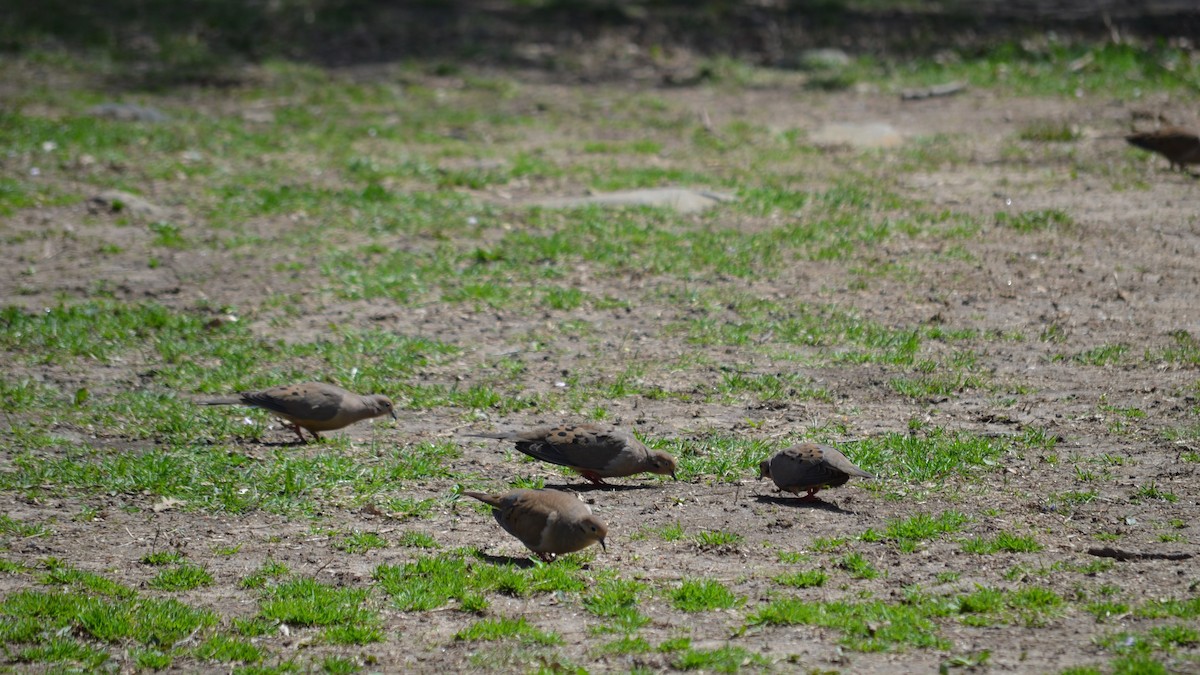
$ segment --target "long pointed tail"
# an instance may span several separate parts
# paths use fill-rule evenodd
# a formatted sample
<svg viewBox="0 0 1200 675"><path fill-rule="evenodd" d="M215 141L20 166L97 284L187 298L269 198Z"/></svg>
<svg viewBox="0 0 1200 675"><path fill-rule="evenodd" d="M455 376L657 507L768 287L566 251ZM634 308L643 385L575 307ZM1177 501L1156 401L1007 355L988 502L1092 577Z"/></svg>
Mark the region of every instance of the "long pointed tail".
<svg viewBox="0 0 1200 675"><path fill-rule="evenodd" d="M499 496L482 493L469 491L463 491L462 494L471 497L494 507L498 507L500 504Z"/></svg>

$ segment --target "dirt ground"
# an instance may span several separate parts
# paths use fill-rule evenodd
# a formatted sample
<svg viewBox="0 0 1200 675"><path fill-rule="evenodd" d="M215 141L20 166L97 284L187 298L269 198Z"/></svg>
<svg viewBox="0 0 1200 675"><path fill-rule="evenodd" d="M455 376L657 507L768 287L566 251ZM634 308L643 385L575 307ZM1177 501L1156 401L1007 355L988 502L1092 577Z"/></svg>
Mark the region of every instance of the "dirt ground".
<svg viewBox="0 0 1200 675"><path fill-rule="evenodd" d="M966 554L952 535L906 555L883 543L853 545L885 576L866 582L835 573L826 587L788 592L808 600L900 599L911 584L937 594L1018 586L1007 570L1093 562L1088 550L1107 545L1142 556L1089 576L1058 570L1036 580L1069 599L1115 585L1131 605L1157 598L1195 598L1200 578L1200 465L1181 456L1199 451L1197 440L1165 441L1164 431L1197 424L1198 373L1192 365L1148 363L1141 352L1171 346L1174 330L1200 335L1200 185L1154 159L1138 167L1145 184L1116 190L1111 175L1130 163L1122 139L1130 107L1095 96L1077 100L1003 98L987 90L913 103L886 92L799 93L782 87L729 91L683 87L654 90L669 106L705 112L717 129L732 120L812 132L829 122L889 122L908 140L952 138L966 165L920 168L894 177L904 196L986 219L981 235L964 242L970 261L938 255L944 243L895 236L855 261L865 265L917 262L917 278L857 284L845 263L799 261L773 280L723 279L726 289L838 305L889 327L933 324L1025 335L1024 340L991 340L980 348L981 366L995 381L1026 390L1010 408L986 390L916 401L894 393L885 366L791 367L831 391L832 401L695 403L630 396L607 403L615 419L650 438L687 438L717 429L777 441L835 419L847 425L843 441L908 430L910 419L985 435L1012 436L1036 426L1059 438L1056 463L1037 453L1011 453L992 471L931 492L909 484L874 492L855 481L812 505L780 498L749 474L738 482L621 480L616 489L594 489L544 466L523 462L494 442L465 439L452 471L543 476L548 485L578 491L610 525L609 549L592 563L665 589L685 576L719 579L747 601L741 608L690 615L674 609L663 594L650 594L638 607L653 620L638 633L652 644L683 635L701 650L734 644L766 658L778 672L931 673L950 656L989 651L991 672L1041 673L1112 659L1093 639L1116 630L1155 625L1126 615L1101 624L1078 603L1044 627L938 625L954 650L851 651L838 646L839 631L809 626L742 628L754 607L781 593L769 579L790 569L776 551L809 551L815 538L854 537L896 519L957 509L976 518L965 532L978 537L1005 530L1034 536L1045 548L1033 554ZM396 546L353 556L341 552L307 520L258 513L235 517L173 509L155 513L156 496L124 494L30 501L10 492L0 495L3 512L21 521L54 522L55 537L14 540L5 557L30 564L52 556L142 589L153 571L137 561L147 552L177 547L212 573L217 583L178 598L234 618L254 615L258 596L235 585L270 557L320 581L368 587L376 565L404 563L421 552ZM412 309L383 300L344 302L320 292L303 295L288 334L306 337L334 324L437 337L464 348L462 355L416 374L428 382L477 381L499 354L512 353L525 364L527 392L549 391L571 371L602 377L621 372L628 354L671 361L689 350L722 361L777 367L752 348L691 346L664 328L690 312L653 296L668 279L614 277L583 264L562 280L594 295L637 298L633 311L580 309L522 313L439 303ZM156 270L140 265L148 246L143 230L86 220L85 205L24 209L6 220L0 291L5 303L34 309L107 287L122 301L152 300L181 311L223 306L257 307L264 291L304 293L319 283L319 272L294 251L263 249L254 264L216 248L177 250ZM303 629L263 641L273 652L316 663L326 653L369 659L368 671L460 671L472 668L471 654L496 646L452 639L467 621L455 610L403 613L382 603L387 642L360 648L324 646ZM672 654L595 655L597 619L573 599L548 594L522 599L496 595L489 613L523 616L565 638L554 653L593 672L671 669ZM489 555L525 558L526 552L482 514L441 501L434 517L399 522L366 509L322 512L322 529L431 533L442 547L479 546ZM462 409L404 410L397 425L361 424L339 433L355 440L349 452L365 462L370 442L406 445L458 437L463 431L561 421L558 411L465 419ZM33 374L68 391L85 384L96 394L138 385L150 356L93 367L49 366ZM1021 128L1044 119L1068 120L1083 138L1062 146L1029 146L1017 159L1005 150ZM1060 209L1076 222L1071 228L1025 234L993 223L994 212ZM630 535L677 523L690 533L716 528L745 535L737 545L708 551L691 542ZM620 96L620 87L566 86L529 79L520 84L530 100ZM541 352L525 351L530 336L568 318L590 321L602 339L581 343L561 334ZM533 183L479 191L472 196L501 206L541 197L563 187ZM1130 358L1118 365L1087 366L1054 357L1118 343L1130 346ZM655 375L658 387L685 392L721 375L695 369ZM455 482L447 478L399 485L392 496L444 498ZM874 156L882 173L900 161L896 152L827 148L822 158ZM1047 496L1085 488L1099 491L1098 499L1064 511ZM252 456L291 440L281 429L241 449ZM1194 645L1165 660L1180 673L1199 667ZM1099 466L1109 456L1110 479L1081 483L1076 468ZM1130 497L1148 483L1177 496L1177 502ZM92 252L104 241L118 242L127 253L98 261ZM264 309L251 328L271 334L280 315ZM23 577L0 576L0 596L26 586ZM170 204L171 187L148 185L147 197ZM523 672L538 664L516 654L503 668ZM1063 330L1064 343L1037 339L1051 325ZM71 520L85 505L99 510L95 521ZM152 451L152 444L124 443L98 432L130 451ZM217 555L214 548L242 544L236 556ZM312 444L286 451L304 455L326 451ZM255 224L265 231L289 225L282 219ZM960 572L956 582L938 583L940 572ZM1116 410L1143 410L1146 416L1128 420ZM303 263L287 274L272 271L285 262ZM800 190L823 188L819 174ZM1165 96L1146 105L1171 108Z"/></svg>

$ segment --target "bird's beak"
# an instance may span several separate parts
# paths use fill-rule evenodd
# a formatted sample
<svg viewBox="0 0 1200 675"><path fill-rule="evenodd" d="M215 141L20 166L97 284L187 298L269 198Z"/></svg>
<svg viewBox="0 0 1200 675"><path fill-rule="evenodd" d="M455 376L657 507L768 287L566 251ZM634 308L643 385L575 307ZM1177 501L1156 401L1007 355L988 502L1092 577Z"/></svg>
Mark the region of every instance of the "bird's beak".
<svg viewBox="0 0 1200 675"><path fill-rule="evenodd" d="M598 540L602 547L602 550L607 554L607 550L605 541L602 537L602 539Z"/></svg>
<svg viewBox="0 0 1200 675"><path fill-rule="evenodd" d="M398 417L397 414L393 407L390 411L391 417L392 417L394 421L398 421Z"/></svg>
<svg viewBox="0 0 1200 675"><path fill-rule="evenodd" d="M677 476L675 471L673 470L670 474L673 480L678 480Z"/></svg>

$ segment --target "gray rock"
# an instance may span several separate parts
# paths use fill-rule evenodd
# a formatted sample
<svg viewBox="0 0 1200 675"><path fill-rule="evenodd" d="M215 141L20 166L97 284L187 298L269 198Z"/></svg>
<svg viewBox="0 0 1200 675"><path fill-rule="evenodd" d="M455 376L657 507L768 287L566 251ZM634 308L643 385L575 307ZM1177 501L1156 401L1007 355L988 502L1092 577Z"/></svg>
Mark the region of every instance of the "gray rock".
<svg viewBox="0 0 1200 675"><path fill-rule="evenodd" d="M900 146L903 142L903 137L891 124L880 122L858 124L850 123L840 123L828 124L817 131L809 138L814 144L829 146L848 146L862 148L890 148Z"/></svg>
<svg viewBox="0 0 1200 675"><path fill-rule="evenodd" d="M555 198L537 201L532 205L550 208L571 208L589 205L620 206L651 206L671 208L680 213L694 213L703 211L723 202L736 201L735 195L706 190L670 187L632 190L599 194L582 197Z"/></svg>

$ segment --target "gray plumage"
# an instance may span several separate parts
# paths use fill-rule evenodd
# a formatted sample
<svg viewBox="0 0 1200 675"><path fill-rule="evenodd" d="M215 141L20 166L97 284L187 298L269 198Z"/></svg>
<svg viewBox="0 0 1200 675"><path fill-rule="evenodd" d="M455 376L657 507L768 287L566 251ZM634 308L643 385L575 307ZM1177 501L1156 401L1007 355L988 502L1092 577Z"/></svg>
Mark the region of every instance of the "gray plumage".
<svg viewBox="0 0 1200 675"><path fill-rule="evenodd" d="M236 395L197 401L202 405L243 405L264 409L290 423L302 442L306 441L301 429L307 429L316 439L320 438L318 432L340 429L362 420L389 414L395 419L396 415L392 402L388 397L380 395L360 395L330 384L311 382L275 387L259 391L240 393Z"/></svg>
<svg viewBox="0 0 1200 675"><path fill-rule="evenodd" d="M871 474L857 467L841 452L831 446L806 442L782 450L769 459L760 462L760 478L770 478L780 490L798 494L802 491L808 491L803 500L815 500L820 489L842 486L852 477L875 478Z"/></svg>
<svg viewBox="0 0 1200 675"><path fill-rule="evenodd" d="M559 465L570 467L595 484L605 484L603 478L623 477L645 472L675 476L676 459L666 452L650 450L628 430L608 425L586 424L539 427L529 430L492 433L473 433L468 436L514 441L517 450L536 459Z"/></svg>
<svg viewBox="0 0 1200 675"><path fill-rule="evenodd" d="M481 501L493 507L493 515L498 524L541 558L549 562L554 555L578 551L598 542L606 551L605 538L608 530L606 524L592 514L588 506L570 493L546 489L519 489L501 494L489 494L464 491L463 494Z"/></svg>

